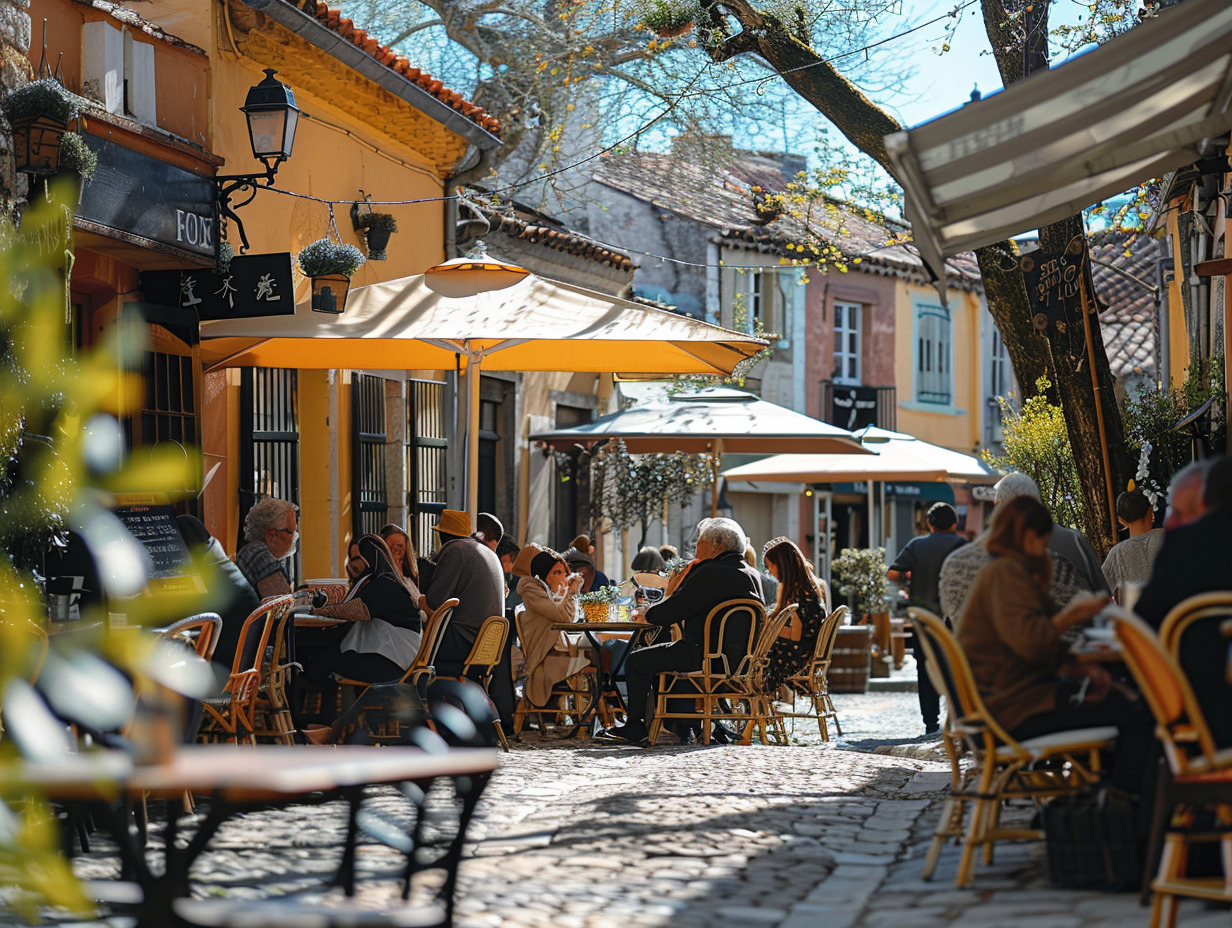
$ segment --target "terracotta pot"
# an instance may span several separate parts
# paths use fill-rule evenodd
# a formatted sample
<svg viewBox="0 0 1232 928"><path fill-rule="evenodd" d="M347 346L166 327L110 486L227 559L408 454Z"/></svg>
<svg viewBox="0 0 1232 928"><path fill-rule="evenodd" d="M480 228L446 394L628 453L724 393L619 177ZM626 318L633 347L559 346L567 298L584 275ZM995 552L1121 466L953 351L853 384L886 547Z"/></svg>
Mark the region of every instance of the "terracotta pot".
<svg viewBox="0 0 1232 928"><path fill-rule="evenodd" d="M346 298L349 287L350 278L345 275L336 274L312 277L312 294L311 307L313 311L339 315L344 311Z"/></svg>
<svg viewBox="0 0 1232 928"><path fill-rule="evenodd" d="M656 34L663 38L674 38L686 34L692 30L694 26L694 22L690 21L681 25L669 27L665 27L654 30Z"/></svg>

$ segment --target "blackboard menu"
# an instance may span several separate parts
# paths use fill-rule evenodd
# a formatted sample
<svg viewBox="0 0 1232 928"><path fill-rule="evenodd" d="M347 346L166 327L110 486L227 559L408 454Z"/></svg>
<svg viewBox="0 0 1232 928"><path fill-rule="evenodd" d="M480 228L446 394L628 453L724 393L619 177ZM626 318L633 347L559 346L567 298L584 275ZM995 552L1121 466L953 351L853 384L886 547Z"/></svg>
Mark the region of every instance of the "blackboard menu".
<svg viewBox="0 0 1232 928"><path fill-rule="evenodd" d="M183 576L190 571L189 554L177 524L175 510L169 505L132 505L118 508L113 511L132 535L143 544L150 558L152 566L151 577L157 579Z"/></svg>
<svg viewBox="0 0 1232 928"><path fill-rule="evenodd" d="M1080 248L1076 253L1071 249L1060 255L1054 255L1038 250L1022 256L1019 263L1033 308L1033 325L1043 334L1051 325L1061 332L1065 331L1067 318L1081 317L1082 306L1081 283L1083 255Z"/></svg>

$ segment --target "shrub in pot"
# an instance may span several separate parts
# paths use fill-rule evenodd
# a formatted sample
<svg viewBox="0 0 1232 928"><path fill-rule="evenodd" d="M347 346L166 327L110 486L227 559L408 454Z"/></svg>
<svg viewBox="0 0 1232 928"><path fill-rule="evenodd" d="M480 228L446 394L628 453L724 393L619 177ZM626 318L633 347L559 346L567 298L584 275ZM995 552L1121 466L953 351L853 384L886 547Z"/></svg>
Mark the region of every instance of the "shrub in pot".
<svg viewBox="0 0 1232 928"><path fill-rule="evenodd" d="M312 307L314 311L339 314L343 311L351 277L365 261L363 254L356 246L335 242L326 237L311 243L299 252L297 260L301 272L312 280Z"/></svg>
<svg viewBox="0 0 1232 928"><path fill-rule="evenodd" d="M391 235L398 230L396 219L392 214L377 212L367 212L358 214L354 221L355 228L364 233L368 250L368 260L387 260L386 250Z"/></svg>
<svg viewBox="0 0 1232 928"><path fill-rule="evenodd" d="M96 172L98 165L98 156L87 144L82 136L75 132L65 132L61 138L57 169L53 179L54 184L63 185L68 191L68 196L74 204L80 202L84 182Z"/></svg>
<svg viewBox="0 0 1232 928"><path fill-rule="evenodd" d="M2 111L13 129L15 166L18 171L37 174L53 173L58 169L61 141L69 123L78 116L75 99L54 79L41 79L14 89L3 98Z"/></svg>
<svg viewBox="0 0 1232 928"><path fill-rule="evenodd" d="M641 22L646 28L664 38L671 38L685 34L691 30L698 15L698 7L687 0L645 0L641 9Z"/></svg>

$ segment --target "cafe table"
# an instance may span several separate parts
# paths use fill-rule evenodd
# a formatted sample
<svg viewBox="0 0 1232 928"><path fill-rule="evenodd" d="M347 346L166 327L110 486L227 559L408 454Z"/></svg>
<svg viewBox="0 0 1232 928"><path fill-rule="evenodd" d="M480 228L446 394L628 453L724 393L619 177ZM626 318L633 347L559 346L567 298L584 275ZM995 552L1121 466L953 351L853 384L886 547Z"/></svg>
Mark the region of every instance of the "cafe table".
<svg viewBox="0 0 1232 928"><path fill-rule="evenodd" d="M425 784L439 777L456 778L474 794L462 797L466 821L499 757L494 749L461 748L435 753L413 747L393 746L376 749L370 746L311 747L276 745L184 745L163 763L136 765L128 753L110 750L76 754L41 762L19 760L0 764L0 796L37 792L53 802L89 809L119 845L124 868L120 879L133 878L140 889L139 928L160 928L177 924L172 904L189 895L189 872L221 825L236 814L261 808L345 799L350 805L347 834L336 880L349 897L354 891L357 821L365 787L410 782ZM170 799L162 849L163 873L155 873L138 830L129 827L128 805L116 801L140 802L145 798ZM177 801L186 792L209 797L209 809L188 841L179 841Z"/></svg>
<svg viewBox="0 0 1232 928"><path fill-rule="evenodd" d="M592 650L602 653L602 643L599 636L606 634L614 638L627 639L628 645L621 656L615 660L607 673L602 675L597 696L580 716L571 734L591 725L597 715L600 701L611 696L620 708L627 711L617 685L617 680L631 652L653 637L659 630L659 626L643 622L583 622L557 623L552 626L554 630L583 634Z"/></svg>

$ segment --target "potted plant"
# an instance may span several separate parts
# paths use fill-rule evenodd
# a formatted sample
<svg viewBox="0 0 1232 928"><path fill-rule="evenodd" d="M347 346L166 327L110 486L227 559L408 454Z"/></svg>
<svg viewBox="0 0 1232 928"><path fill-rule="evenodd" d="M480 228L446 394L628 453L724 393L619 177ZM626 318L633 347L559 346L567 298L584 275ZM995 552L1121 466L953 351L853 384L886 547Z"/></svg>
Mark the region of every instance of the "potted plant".
<svg viewBox="0 0 1232 928"><path fill-rule="evenodd" d="M72 184L71 195L73 203L80 203L84 181L94 174L98 166L98 156L87 144L83 136L76 132L66 132L61 136L57 170L55 176L55 183L62 183L66 186Z"/></svg>
<svg viewBox="0 0 1232 928"><path fill-rule="evenodd" d="M698 13L696 5L686 0L646 0L641 10L641 23L649 30L664 38L671 38L686 34L691 30Z"/></svg>
<svg viewBox="0 0 1232 928"><path fill-rule="evenodd" d="M60 154L61 140L69 124L77 115L77 107L73 97L54 79L42 79L16 88L4 97L2 108L13 130L15 167L19 171L34 174L49 174L57 171Z"/></svg>
<svg viewBox="0 0 1232 928"><path fill-rule="evenodd" d="M857 652L867 649L865 684L869 673L876 677L888 676L889 670L890 626L888 609L885 552L884 548L857 549L848 548L840 550L840 556L833 561L832 570L839 581L837 590L847 597L853 615L860 616L861 629L847 632L842 642L836 642L836 650L841 646L850 651L853 666L863 661Z"/></svg>
<svg viewBox="0 0 1232 928"><path fill-rule="evenodd" d="M311 243L299 252L297 260L301 272L312 280L312 299L311 308L315 311L336 314L342 314L351 277L366 260L357 246L335 242L328 238L322 238Z"/></svg>
<svg viewBox="0 0 1232 928"><path fill-rule="evenodd" d="M369 260L387 260L386 250L391 236L398 228L395 217L389 213L367 211L357 214L353 219L356 230L363 232L366 240Z"/></svg>
<svg viewBox="0 0 1232 928"><path fill-rule="evenodd" d="M579 595L578 601L581 606L584 620L588 622L605 622L611 620L619 593L619 586L606 586Z"/></svg>

